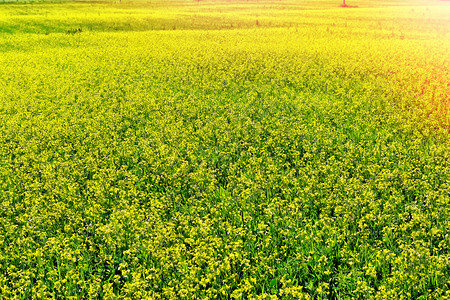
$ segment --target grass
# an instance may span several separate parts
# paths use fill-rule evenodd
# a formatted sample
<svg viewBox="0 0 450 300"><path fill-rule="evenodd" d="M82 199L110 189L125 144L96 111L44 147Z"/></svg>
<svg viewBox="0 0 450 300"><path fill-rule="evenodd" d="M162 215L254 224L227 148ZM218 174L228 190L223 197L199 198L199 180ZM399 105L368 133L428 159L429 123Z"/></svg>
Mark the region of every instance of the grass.
<svg viewBox="0 0 450 300"><path fill-rule="evenodd" d="M331 1L301 3L294 1L204 1L124 2L58 2L6 3L0 6L0 174L0 293L4 298L147 299L313 299L445 299L449 298L449 198L450 151L449 84L449 9L448 3L347 1L358 8L346 9Z"/></svg>

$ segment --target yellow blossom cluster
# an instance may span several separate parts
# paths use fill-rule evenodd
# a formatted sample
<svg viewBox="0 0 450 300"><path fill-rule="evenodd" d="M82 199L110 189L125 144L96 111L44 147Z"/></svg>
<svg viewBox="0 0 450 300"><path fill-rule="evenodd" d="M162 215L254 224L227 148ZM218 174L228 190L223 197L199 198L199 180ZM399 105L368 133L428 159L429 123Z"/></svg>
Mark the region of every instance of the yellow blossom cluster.
<svg viewBox="0 0 450 300"><path fill-rule="evenodd" d="M450 299L450 280L450 48L448 11L450 7L377 6L374 1L364 0L362 7L354 10L308 8L289 11L277 1L249 2L233 0L212 4L172 2L132 2L121 7L119 3L73 3L3 4L5 34L0 36L0 298L23 299ZM413 20L434 13L437 19L421 27ZM112 16L102 25L99 6ZM188 21L175 18L184 11ZM255 24L253 14L262 14ZM111 31L115 19L118 32ZM164 5L176 7L165 12ZM64 12L77 19L64 18Z"/></svg>

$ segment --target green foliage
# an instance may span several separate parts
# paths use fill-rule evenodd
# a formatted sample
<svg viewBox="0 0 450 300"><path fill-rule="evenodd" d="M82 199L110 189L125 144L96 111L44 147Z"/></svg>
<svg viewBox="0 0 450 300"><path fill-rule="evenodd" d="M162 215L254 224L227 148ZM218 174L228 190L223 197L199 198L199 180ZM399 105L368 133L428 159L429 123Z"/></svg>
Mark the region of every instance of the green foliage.
<svg viewBox="0 0 450 300"><path fill-rule="evenodd" d="M102 20L97 30L88 29L88 20L44 23L41 17L31 16L28 24L15 30L14 18L6 18L11 34L0 36L0 294L5 298L218 299L322 299L326 298L419 299L449 299L450 266L449 253L450 132L449 99L450 92L448 18L424 28L395 18L411 7L378 8L313 10L304 13L310 24L282 26L286 20L302 23L277 5L265 9L256 28L253 16L246 27L225 30L177 30L189 27L187 23L174 30L148 30L137 23L144 11L162 14L158 27L174 14L155 2L150 7L136 1L110 13L129 28L113 33ZM41 4L62 19L65 9L82 4ZM416 8L416 14L435 13L437 21L449 8ZM52 28L49 35L31 33L30 24ZM376 11L389 27L381 29L370 16ZM192 13L194 2L177 8L176 12ZM233 9L243 4L243 11L252 11L253 2L233 4ZM230 17L238 25L243 13ZM25 13L35 6L23 5ZM229 24L225 18L215 25ZM207 2L200 9L212 9Z"/></svg>

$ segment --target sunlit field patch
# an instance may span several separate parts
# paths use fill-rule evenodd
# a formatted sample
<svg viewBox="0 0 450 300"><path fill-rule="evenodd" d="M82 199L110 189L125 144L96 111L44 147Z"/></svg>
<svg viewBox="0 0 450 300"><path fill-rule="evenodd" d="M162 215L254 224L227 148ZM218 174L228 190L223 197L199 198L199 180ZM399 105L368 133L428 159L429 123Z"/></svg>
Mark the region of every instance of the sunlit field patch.
<svg viewBox="0 0 450 300"><path fill-rule="evenodd" d="M124 2L5 2L0 8L0 296L13 299L354 299L449 299L450 275L450 114L450 4L446 2L405 2L348 1L354 8L341 8L339 1L298 2L294 1L156 1Z"/></svg>

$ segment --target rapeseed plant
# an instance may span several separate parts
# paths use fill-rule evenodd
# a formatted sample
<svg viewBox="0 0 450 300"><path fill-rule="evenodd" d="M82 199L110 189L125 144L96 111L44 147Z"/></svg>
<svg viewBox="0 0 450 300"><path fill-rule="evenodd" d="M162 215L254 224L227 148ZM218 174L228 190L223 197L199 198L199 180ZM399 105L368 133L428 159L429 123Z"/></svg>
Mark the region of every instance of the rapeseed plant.
<svg viewBox="0 0 450 300"><path fill-rule="evenodd" d="M371 298L375 299L448 298L449 282L449 102L449 41L446 35L448 7L415 7L426 16L410 11L410 7L370 8L376 4L365 0L358 10L314 9L304 11L293 2L290 12L275 5L235 3L198 4L199 13L191 5L128 3L121 7L115 4L43 3L21 6L27 14L19 15L19 7L5 5L0 60L0 294L6 298L208 299L213 298L259 299ZM420 21L432 14L436 20L419 27L407 17ZM382 15L386 22L377 23L371 16L375 12ZM66 34L72 28L83 28L81 32ZM256 29L253 14L260 14ZM48 9L47 16L36 9ZM180 21L180 13L189 17Z"/></svg>

